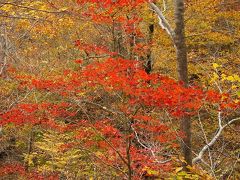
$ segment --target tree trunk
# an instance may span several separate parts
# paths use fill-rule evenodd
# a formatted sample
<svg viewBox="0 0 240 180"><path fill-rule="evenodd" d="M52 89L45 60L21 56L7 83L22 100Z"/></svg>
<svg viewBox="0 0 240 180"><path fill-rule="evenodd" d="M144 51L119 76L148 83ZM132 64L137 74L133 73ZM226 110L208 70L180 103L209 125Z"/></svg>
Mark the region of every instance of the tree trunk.
<svg viewBox="0 0 240 180"><path fill-rule="evenodd" d="M175 0L175 26L176 24L175 30L175 34L174 41L176 50L177 60L177 66L178 78L187 88L188 84L188 79L187 54L187 50L185 40L185 33L184 28L185 30L184 19L184 0ZM182 146L183 155L186 162L183 163L184 170L187 170L186 166L188 165L192 165L192 158L191 137L191 121L189 116L186 116L181 119L181 127L182 133L183 131L185 135L183 139Z"/></svg>
<svg viewBox="0 0 240 180"><path fill-rule="evenodd" d="M154 24L152 24L154 23L150 24L148 28L149 34L148 41L149 49L147 53L145 65L145 72L149 74L151 73L153 64L152 48L152 42L154 30Z"/></svg>
<svg viewBox="0 0 240 180"><path fill-rule="evenodd" d="M5 78L7 78L7 55L8 47L7 34L5 25L1 25L4 26L0 29L2 29L0 37L0 77Z"/></svg>

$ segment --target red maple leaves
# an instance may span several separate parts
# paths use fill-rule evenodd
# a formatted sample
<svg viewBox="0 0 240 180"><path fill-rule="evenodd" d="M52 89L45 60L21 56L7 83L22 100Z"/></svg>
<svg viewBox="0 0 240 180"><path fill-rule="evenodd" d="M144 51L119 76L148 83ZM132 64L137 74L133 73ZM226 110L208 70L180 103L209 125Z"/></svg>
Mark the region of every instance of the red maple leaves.
<svg viewBox="0 0 240 180"><path fill-rule="evenodd" d="M160 163L164 159L160 152L166 147L177 148L176 139L181 133L174 131L168 127L168 123L151 115L147 110L153 108L162 113L167 112L174 119L188 115L194 116L202 106L207 104L217 108L221 107L223 111L226 110L239 108L239 104L233 102L230 97L225 94L220 94L214 91L204 91L197 87L192 87L186 88L180 83L171 78L156 73L148 74L144 71L142 64L138 61L128 60L120 58L109 58L100 62L95 62L75 70L65 70L62 76L51 77L51 79L39 79L35 77L17 77L20 82L21 88L29 88L36 91L52 93L62 97L62 102L55 103L46 102L35 104L31 103L27 104L20 104L0 116L2 126L10 123L20 126L27 124L58 131L62 133L69 132L74 132L75 136L72 142L61 147L61 151L65 151L68 149L81 147L93 152L96 164L100 165L104 161L106 164L123 169L130 167L133 172L133 176L139 177L146 173L149 167L153 171L166 170L171 170L170 162ZM96 101L99 96L120 97L119 101L112 104L112 110L107 101L103 104ZM78 103L91 110L83 111L79 117ZM90 117L85 113L94 114L100 114L105 114L105 119L98 118L92 115ZM131 165L128 166L127 159L131 156ZM136 111L137 107L141 110Z"/></svg>
<svg viewBox="0 0 240 180"><path fill-rule="evenodd" d="M3 179L6 176L12 175L10 176L15 179L16 177L19 178L27 178L31 180L46 180L44 179L53 180L58 180L59 178L60 177L56 174L52 175L43 175L37 172L33 171L27 171L23 165L17 163L13 163L11 164L3 164L0 168L0 175Z"/></svg>

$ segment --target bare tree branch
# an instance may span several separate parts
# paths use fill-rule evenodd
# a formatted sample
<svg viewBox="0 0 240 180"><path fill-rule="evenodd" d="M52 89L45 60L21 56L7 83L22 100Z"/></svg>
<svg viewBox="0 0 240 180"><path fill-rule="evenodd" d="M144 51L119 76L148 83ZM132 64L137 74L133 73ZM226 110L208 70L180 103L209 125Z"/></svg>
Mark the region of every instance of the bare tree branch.
<svg viewBox="0 0 240 180"><path fill-rule="evenodd" d="M6 14L1 14L0 12L0 17L2 17L12 19L25 19L32 20L43 21L52 22L50 21L45 19L32 17L18 16L14 16Z"/></svg>
<svg viewBox="0 0 240 180"><path fill-rule="evenodd" d="M160 27L166 31L170 36L172 40L174 40L175 34L174 30L171 27L167 20L158 6L151 2L149 2L150 7L155 11L159 19L159 23Z"/></svg>
<svg viewBox="0 0 240 180"><path fill-rule="evenodd" d="M138 143L144 148L149 150L157 163L162 164L164 164L171 161L171 159L167 159L163 161L158 160L155 153L152 148L152 147L146 145L142 142L141 141L135 129L133 129L135 128L131 126L132 129L135 135L135 137Z"/></svg>
<svg viewBox="0 0 240 180"><path fill-rule="evenodd" d="M202 161L202 158L204 154L208 149L209 148L214 145L214 144L220 136L221 135L223 130L228 126L236 121L240 120L240 117L233 119L229 121L224 125L222 125L222 119L221 112L219 112L218 115L218 125L219 127L216 133L210 142L205 145L201 150L197 156L197 157L194 158L193 161L194 164L200 161Z"/></svg>

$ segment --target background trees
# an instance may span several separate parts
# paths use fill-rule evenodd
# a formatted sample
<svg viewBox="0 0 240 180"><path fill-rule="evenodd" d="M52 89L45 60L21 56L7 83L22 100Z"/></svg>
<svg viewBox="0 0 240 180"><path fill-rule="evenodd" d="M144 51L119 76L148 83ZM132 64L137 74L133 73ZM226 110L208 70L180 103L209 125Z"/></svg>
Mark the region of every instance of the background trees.
<svg viewBox="0 0 240 180"><path fill-rule="evenodd" d="M31 178L41 177L74 179L83 178L130 178L162 177L215 178L238 177L237 165L239 144L237 136L239 109L239 63L238 42L239 23L237 13L238 7L235 1L185 1L186 43L189 61L189 87L184 87L173 79L177 77L175 51L171 36L159 26L159 14L153 12L147 1L138 1L65 1L22 1L1 3L1 57L1 123L3 127L1 131L1 161L3 165L0 172L4 177L14 178L23 176ZM179 143L187 136L179 130L179 121L186 116L191 116L193 127L193 149L194 165L186 174L179 168L184 161L180 152ZM175 27L173 12L174 4L169 1L156 1L155 4L171 27ZM183 26L179 26L180 33ZM180 48L185 47L179 44Z"/></svg>

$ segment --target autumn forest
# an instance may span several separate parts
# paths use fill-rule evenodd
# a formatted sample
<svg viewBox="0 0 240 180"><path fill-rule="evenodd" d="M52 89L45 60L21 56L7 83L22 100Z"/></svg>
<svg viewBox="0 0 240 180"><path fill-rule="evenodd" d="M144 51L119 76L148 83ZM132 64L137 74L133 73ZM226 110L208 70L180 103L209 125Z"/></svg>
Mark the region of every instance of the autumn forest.
<svg viewBox="0 0 240 180"><path fill-rule="evenodd" d="M35 0L0 0L0 180L156 180L236 180L240 179L240 4L240 0Z"/></svg>

